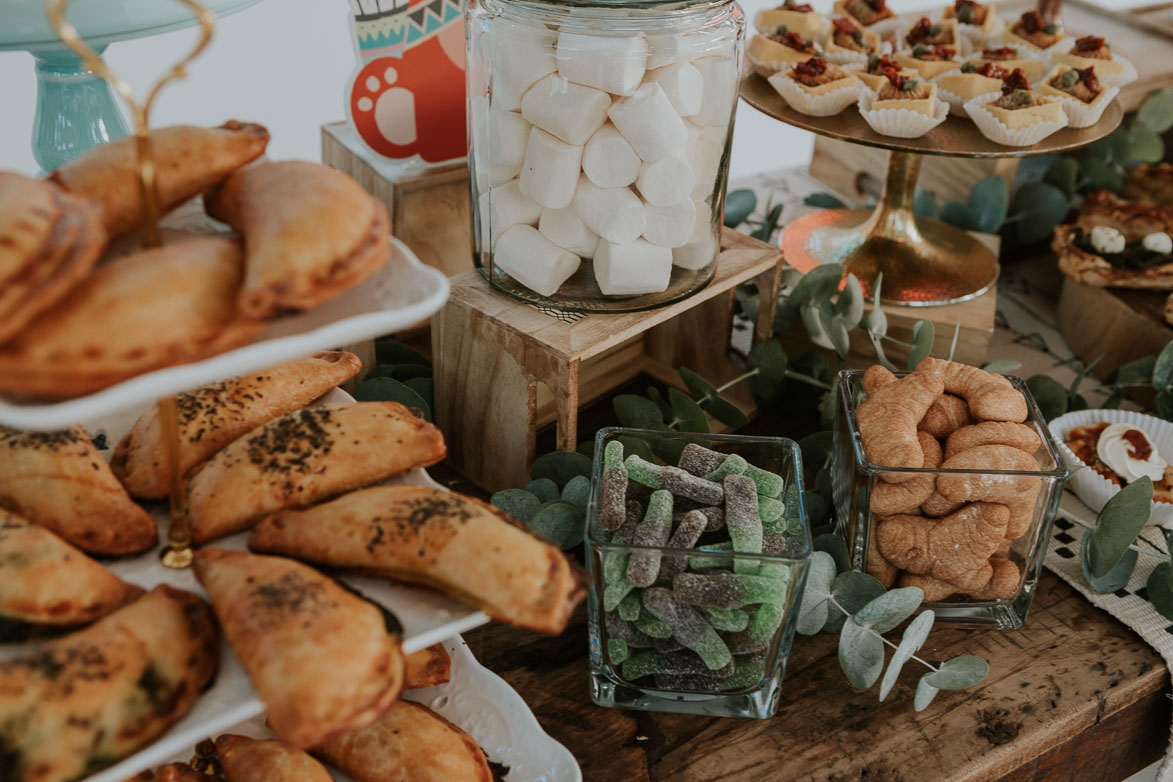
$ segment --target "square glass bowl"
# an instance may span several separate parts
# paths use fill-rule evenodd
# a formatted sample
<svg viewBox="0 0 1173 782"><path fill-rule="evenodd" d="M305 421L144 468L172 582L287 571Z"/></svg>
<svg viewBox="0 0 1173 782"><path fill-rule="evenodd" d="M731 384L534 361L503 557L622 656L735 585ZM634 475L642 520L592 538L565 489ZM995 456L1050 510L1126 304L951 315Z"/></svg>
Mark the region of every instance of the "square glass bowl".
<svg viewBox="0 0 1173 782"><path fill-rule="evenodd" d="M1038 491L1032 504L1027 492L1018 496L1027 498L1017 511L1023 520L1029 512L1029 527L1001 553L1018 567L1019 585L1011 598L985 599L956 595L937 601L926 600L926 606L933 609L938 621L960 626L1011 629L1023 626L1035 593L1067 473L1044 418L1025 383L1016 377L1007 378L1026 399L1029 415L1024 423L1037 433L1042 443L1034 456L1039 468L1033 471L1002 470L888 469L870 463L865 456L856 416L857 406L866 399L862 381L863 371L843 370L839 375L834 447L832 459L832 483L837 532L847 544L854 569L868 572L873 533L879 517L871 511L873 491L888 477L953 476L981 481L1012 482L1024 492ZM937 520L927 516L926 523Z"/></svg>
<svg viewBox="0 0 1173 782"><path fill-rule="evenodd" d="M608 427L597 434L586 533L587 568L591 575L588 605L591 698L596 705L663 712L765 718L776 714L812 545L802 500L801 454L795 442L782 438L680 433ZM656 464L676 466L682 448L692 442L722 454L740 456L753 466L781 477L783 488L778 497L759 502L780 516L763 525L768 553L734 551L726 528L704 533L693 548L651 547L622 542L625 527L612 533L603 530L600 523L606 472L604 451L616 439L625 444L625 456L631 455L633 441L643 441L657 455ZM735 584L740 593L736 607L696 606L711 599L693 596L677 601L677 575L669 581L665 569L703 577L692 582ZM693 629L676 630L677 625L663 622L647 608L645 597L653 587L669 590ZM652 587L632 588L626 581L626 567L632 556L657 556L662 566ZM711 661L724 655L711 652L714 635L729 652L732 660L715 674L693 647ZM646 509L651 489L628 480L626 496ZM680 514L701 504L673 497L673 530L680 524ZM714 631L703 627L706 647L702 650L695 639L698 618Z"/></svg>

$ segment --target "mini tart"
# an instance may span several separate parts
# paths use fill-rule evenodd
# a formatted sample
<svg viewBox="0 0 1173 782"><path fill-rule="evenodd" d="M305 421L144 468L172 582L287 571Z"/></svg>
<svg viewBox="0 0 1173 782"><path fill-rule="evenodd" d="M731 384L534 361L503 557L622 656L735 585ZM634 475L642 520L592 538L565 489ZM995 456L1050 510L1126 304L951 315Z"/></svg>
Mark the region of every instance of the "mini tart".
<svg viewBox="0 0 1173 782"><path fill-rule="evenodd" d="M874 8L874 5L866 0L838 0L833 4L833 15L842 15L850 17L866 28L896 17L893 13L884 3L878 12L874 12L874 18L861 18L851 11L861 4L865 4Z"/></svg>
<svg viewBox="0 0 1173 782"><path fill-rule="evenodd" d="M965 101L981 95L999 91L1002 83L1002 79L985 76L979 73L971 72L965 72L959 71L946 73L936 78L935 83L942 91L950 93Z"/></svg>
<svg viewBox="0 0 1173 782"><path fill-rule="evenodd" d="M883 84L887 82L887 77L881 73L868 73L868 63L865 62L850 69L854 76L869 89L874 92L878 91ZM902 67L898 70L898 74L903 77L911 79L916 79L923 78L918 71Z"/></svg>
<svg viewBox="0 0 1173 782"><path fill-rule="evenodd" d="M826 16L815 11L802 11L792 10L784 5L773 9L764 9L759 12L755 20L755 26L757 30L765 34L775 31L779 26L783 26L809 39L814 40L820 39L829 26L829 21Z"/></svg>
<svg viewBox="0 0 1173 782"><path fill-rule="evenodd" d="M928 92L927 96L920 98L882 98L878 97L883 94L883 90L879 91L876 98L871 102L871 109L876 111L888 109L896 109L916 112L931 117L935 116L937 97L937 85L930 82L925 82Z"/></svg>
<svg viewBox="0 0 1173 782"><path fill-rule="evenodd" d="M922 85L928 88L925 97L878 99L886 90L876 93L861 91L858 102L858 107L861 115L872 130L882 135L903 138L916 138L922 136L946 120L949 110L948 106L937 98L937 86L926 81Z"/></svg>
<svg viewBox="0 0 1173 782"><path fill-rule="evenodd" d="M945 46L959 51L963 40L958 31L956 19L943 19L931 22L932 27L940 26L943 33L947 32L947 40L934 41L926 45ZM903 41L910 49L918 43L926 43L926 42L909 40L920 21L919 19L915 26L904 35ZM930 21L925 17L921 17L921 20Z"/></svg>
<svg viewBox="0 0 1173 782"><path fill-rule="evenodd" d="M989 35L995 34L1001 21L997 15L994 3L974 3L957 3L945 7L942 14L943 20L956 19L961 29L971 28ZM958 5L967 5L985 10L985 16L980 24L962 19L959 13Z"/></svg>
<svg viewBox="0 0 1173 782"><path fill-rule="evenodd" d="M1108 105L1119 92L1119 87L1110 87L1100 82L1099 91L1091 101L1086 101L1052 84L1055 79L1060 78L1064 73L1078 70L1067 66L1057 65L1050 71L1037 90L1042 94L1060 98L1069 121L1069 127L1078 128L1088 127L1098 122ZM1094 74L1096 67L1090 66Z"/></svg>
<svg viewBox="0 0 1173 782"><path fill-rule="evenodd" d="M846 20L855 27L854 32L858 32L861 38L863 51L839 45L835 39L837 31L833 20L824 45L825 58L830 62L838 64L854 64L866 60L868 56L879 51L881 46L880 36L875 32L862 27L851 17L837 17Z"/></svg>
<svg viewBox="0 0 1173 782"><path fill-rule="evenodd" d="M986 110L997 119L999 123L1009 129L1014 130L1022 129L1041 124L1061 121L1064 117L1061 102L1057 99L1050 97L1040 104L1021 108L1009 109L997 105L998 97L992 98L983 104Z"/></svg>
<svg viewBox="0 0 1173 782"><path fill-rule="evenodd" d="M1076 48L1078 41L1072 41L1072 48L1067 51L1056 52L1051 55L1051 63L1065 65L1080 69L1093 66L1101 82L1108 86L1122 87L1136 80L1138 76L1135 66L1127 59L1116 55L1106 44L1102 47L1110 54L1110 58L1089 57L1078 54Z"/></svg>
<svg viewBox="0 0 1173 782"><path fill-rule="evenodd" d="M910 51L894 54L893 59L905 68L915 70L925 79L931 80L947 72L959 68L959 63L955 60L922 60L914 57Z"/></svg>
<svg viewBox="0 0 1173 782"><path fill-rule="evenodd" d="M1042 60L1026 58L1019 56L1009 59L1001 59L994 57L986 57L984 50L977 52L977 61L982 64L993 62L1004 68L1008 73L1020 68L1031 82L1036 82L1043 77L1046 65Z"/></svg>
<svg viewBox="0 0 1173 782"><path fill-rule="evenodd" d="M765 35L755 34L751 40L747 50L746 57L756 72L764 77L768 77L772 74L781 71L794 64L802 62L810 58L812 54L808 52L802 52L771 39Z"/></svg>
<svg viewBox="0 0 1173 782"><path fill-rule="evenodd" d="M833 77L820 84L814 85L803 83L798 76L797 71L804 67L809 67L810 61L822 61L813 57L803 63L799 63L785 71L776 73L768 77L768 81L793 109L809 116L831 116L840 112L849 105L855 102L859 93L859 83L855 76L831 64L826 64L826 69L831 72Z"/></svg>
<svg viewBox="0 0 1173 782"><path fill-rule="evenodd" d="M1003 33L1001 37L1002 42L1013 47L1026 54L1047 54L1057 51L1059 46L1069 37L1059 29L1053 33L1054 39L1046 46L1041 46L1025 37L1016 30L1020 24L1024 24L1028 17L1033 16L1037 21L1041 21L1036 11L1032 11L1023 14L1018 21L1008 27Z"/></svg>

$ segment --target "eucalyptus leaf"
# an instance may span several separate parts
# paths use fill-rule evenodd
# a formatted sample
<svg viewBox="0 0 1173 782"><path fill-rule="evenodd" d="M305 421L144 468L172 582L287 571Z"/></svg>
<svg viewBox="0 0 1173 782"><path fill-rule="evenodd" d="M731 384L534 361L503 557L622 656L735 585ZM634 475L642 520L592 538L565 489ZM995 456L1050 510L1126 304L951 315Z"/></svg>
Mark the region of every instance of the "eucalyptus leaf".
<svg viewBox="0 0 1173 782"><path fill-rule="evenodd" d="M1161 390L1156 394L1155 401L1155 410L1158 416L1166 420L1173 420L1173 389L1167 388Z"/></svg>
<svg viewBox="0 0 1173 782"><path fill-rule="evenodd" d="M1128 166L1132 161L1134 156L1131 131L1125 125L1120 125L1108 136L1107 140L1111 148L1111 160L1118 166Z"/></svg>
<svg viewBox="0 0 1173 782"><path fill-rule="evenodd" d="M1132 126L1130 130L1132 141L1132 153L1135 160L1144 163L1159 163L1164 159L1165 147L1162 137L1146 125L1136 121Z"/></svg>
<svg viewBox="0 0 1173 782"><path fill-rule="evenodd" d="M760 297L755 286L751 284L743 283L736 288L735 295L737 301L746 317L752 322L756 323L757 321L760 309Z"/></svg>
<svg viewBox="0 0 1173 782"><path fill-rule="evenodd" d="M839 650L839 662L849 682L855 687L862 690L871 687L881 675L884 664L884 645L882 639L868 627L849 622L845 623L840 633Z"/></svg>
<svg viewBox="0 0 1173 782"><path fill-rule="evenodd" d="M1154 388L1159 389L1173 387L1173 340L1167 343L1158 356L1153 367L1152 377L1152 381Z"/></svg>
<svg viewBox="0 0 1173 782"><path fill-rule="evenodd" d="M1156 356L1149 355L1121 365L1109 375L1108 382L1113 385L1132 386L1140 385L1150 382L1156 370Z"/></svg>
<svg viewBox="0 0 1173 782"><path fill-rule="evenodd" d="M862 572L848 570L838 574L832 585L832 596L843 610L832 610L827 622L822 629L826 632L837 632L841 630L849 617L885 592L883 585L875 578Z"/></svg>
<svg viewBox="0 0 1173 782"><path fill-rule="evenodd" d="M1088 557L1089 570L1096 579L1104 578L1121 561L1148 521L1153 493L1153 482L1148 476L1142 476L1139 480L1129 483L1108 501L1098 515L1094 529L1085 535L1085 544L1089 546Z"/></svg>
<svg viewBox="0 0 1173 782"><path fill-rule="evenodd" d="M719 396L719 392L713 384L695 372L685 367L679 367L678 373L693 399L702 405L709 399Z"/></svg>
<svg viewBox="0 0 1173 782"><path fill-rule="evenodd" d="M805 197L803 201L804 205L814 207L829 209L844 209L849 208L847 204L837 197L828 193L814 193Z"/></svg>
<svg viewBox="0 0 1173 782"><path fill-rule="evenodd" d="M863 319L860 324L873 338L881 338L887 335L888 325L886 314L880 306L874 306Z"/></svg>
<svg viewBox="0 0 1173 782"><path fill-rule="evenodd" d="M1139 556L1138 552L1130 549L1115 566L1103 578L1097 578L1092 574L1089 563L1090 539L1090 533L1085 533L1080 544L1080 553L1081 567L1085 580L1091 589L1102 594L1114 592L1126 586L1134 570Z"/></svg>
<svg viewBox="0 0 1173 782"><path fill-rule="evenodd" d="M923 601L924 593L919 587L905 587L888 591L869 602L852 616L852 622L875 629L878 633L884 633L894 628L914 613Z"/></svg>
<svg viewBox="0 0 1173 782"><path fill-rule="evenodd" d="M589 478L592 468L592 459L579 453L571 451L553 451L537 458L532 464L530 470L531 479L549 478L558 486L564 486L576 476L585 476Z"/></svg>
<svg viewBox="0 0 1173 782"><path fill-rule="evenodd" d="M770 208L762 225L749 234L754 238L764 242L769 242L778 226L784 205L780 203Z"/></svg>
<svg viewBox="0 0 1173 782"><path fill-rule="evenodd" d="M1167 561L1159 564L1155 567L1146 584L1147 595L1155 610L1165 619L1173 621L1173 564Z"/></svg>
<svg viewBox="0 0 1173 782"><path fill-rule="evenodd" d="M1016 232L1019 240L1026 244L1031 244L1050 236L1053 230L1065 217L1070 205L1070 200L1060 189L1046 182L1031 182L1018 187L1013 200L1013 210L1018 218Z"/></svg>
<svg viewBox="0 0 1173 782"><path fill-rule="evenodd" d="M953 361L957 346L960 332L961 323L959 318L955 325L954 333L950 342L950 346L946 358L947 361Z"/></svg>
<svg viewBox="0 0 1173 782"><path fill-rule="evenodd" d="M1004 375L1017 370L1021 368L1022 364L1020 361L1009 359L1000 359L985 363L981 367L984 371Z"/></svg>
<svg viewBox="0 0 1173 782"><path fill-rule="evenodd" d="M585 516L583 510L569 502L560 499L543 503L538 511L528 523L531 528L555 545L562 549L570 548L582 542L584 532Z"/></svg>
<svg viewBox="0 0 1173 782"><path fill-rule="evenodd" d="M1026 384L1044 417L1048 422L1064 414L1067 410L1069 400L1067 390L1063 385L1053 378L1047 375L1035 375L1027 380Z"/></svg>
<svg viewBox="0 0 1173 782"><path fill-rule="evenodd" d="M958 202L946 202L941 211L941 219L945 222L967 231L976 231L978 226L977 219L968 205Z"/></svg>
<svg viewBox="0 0 1173 782"><path fill-rule="evenodd" d="M375 341L376 360L379 365L398 364L430 365L430 361L422 354L414 349L400 342L387 338L380 338Z"/></svg>
<svg viewBox="0 0 1173 782"><path fill-rule="evenodd" d="M835 305L836 312L848 328L853 328L860 323L864 313L865 303L865 298L861 283L854 273L849 273L846 278L844 288L840 293Z"/></svg>
<svg viewBox="0 0 1173 782"><path fill-rule="evenodd" d="M1076 193L1079 170L1078 162L1074 157L1064 156L1055 160L1048 169L1044 176L1043 181L1056 187L1070 200Z"/></svg>
<svg viewBox="0 0 1173 782"><path fill-rule="evenodd" d="M578 507L585 512L589 501L591 485L590 479L585 476L578 475L571 478L563 488L561 494L561 499L565 500Z"/></svg>
<svg viewBox="0 0 1173 782"><path fill-rule="evenodd" d="M787 356L777 339L771 339L755 344L750 350L747 356L747 363L750 368L758 370L758 374L749 378L748 383L755 396L770 402L780 393L786 382L786 374L788 363Z"/></svg>
<svg viewBox="0 0 1173 782"><path fill-rule="evenodd" d="M1143 101L1137 111L1137 120L1151 130L1159 134L1164 133L1173 127L1173 91L1165 89L1152 92Z"/></svg>
<svg viewBox="0 0 1173 782"><path fill-rule="evenodd" d="M798 441L804 464L808 469L821 470L825 468L831 459L835 436L834 431L823 430L807 436Z"/></svg>
<svg viewBox="0 0 1173 782"><path fill-rule="evenodd" d="M929 190L922 188L917 188L914 198L913 207L914 214L918 217L924 217L934 219L939 219L940 211L935 193Z"/></svg>
<svg viewBox="0 0 1173 782"><path fill-rule="evenodd" d="M540 500L544 502L560 498L561 494L558 486L554 481L549 478L543 477L531 481L524 487L526 491L534 495Z"/></svg>
<svg viewBox="0 0 1173 782"><path fill-rule="evenodd" d="M403 381L404 385L417 393L428 404L430 408L434 408L434 380L430 377L418 377L408 379Z"/></svg>
<svg viewBox="0 0 1173 782"><path fill-rule="evenodd" d="M815 537L813 541L813 550L826 552L832 556L841 575L851 572L851 566L850 559L846 545L839 535L832 533L824 533Z"/></svg>
<svg viewBox="0 0 1173 782"><path fill-rule="evenodd" d="M882 680L879 695L880 701L884 701L893 688L897 681L903 665L916 654L926 640L934 622L935 614L931 609L926 609L913 620L905 630L900 643L890 659Z"/></svg>
<svg viewBox="0 0 1173 782"><path fill-rule="evenodd" d="M969 210L975 219L976 230L991 234L997 234L1006 218L1009 206L1009 193L1006 180L997 175L990 175L977 182L971 192L968 201Z"/></svg>
<svg viewBox="0 0 1173 782"><path fill-rule="evenodd" d="M734 430L739 429L749 423L748 416L737 406L721 396L719 391L710 382L691 370L682 367L678 371L690 393L700 406L714 418Z"/></svg>
<svg viewBox="0 0 1173 782"><path fill-rule="evenodd" d="M490 504L515 519L523 523L528 523L540 509L542 502L538 497L522 489L508 489L493 494L490 499Z"/></svg>
<svg viewBox="0 0 1173 782"><path fill-rule="evenodd" d="M841 359L845 359L850 349L850 341L847 326L842 317L837 314L831 302L823 302L819 309L819 315L823 328L836 352Z"/></svg>
<svg viewBox="0 0 1173 782"><path fill-rule="evenodd" d="M724 226L731 228L735 228L745 222L757 206L757 196L751 189L740 189L727 192L724 215Z"/></svg>
<svg viewBox="0 0 1173 782"><path fill-rule="evenodd" d="M811 342L820 347L831 349L835 347L826 329L820 306L806 305L801 308L800 313L804 327Z"/></svg>
<svg viewBox="0 0 1173 782"><path fill-rule="evenodd" d="M667 429L664 419L664 415L659 406L645 397L633 394L623 394L615 396L612 403L614 412L622 425L631 428L663 430Z"/></svg>
<svg viewBox="0 0 1173 782"><path fill-rule="evenodd" d="M671 407L658 388L654 386L648 386L646 390L646 395L660 410L662 414L663 420L670 420L672 416L672 411Z"/></svg>
<svg viewBox="0 0 1173 782"><path fill-rule="evenodd" d="M1108 189L1113 192L1119 192L1124 184L1124 179L1119 169L1107 162L1097 157L1088 156L1080 159L1080 170L1088 190Z"/></svg>
<svg viewBox="0 0 1173 782"><path fill-rule="evenodd" d="M930 355L935 339L935 327L931 321L923 320L917 320L913 326L912 339L913 346L910 350L907 360L907 368L912 371L922 360Z"/></svg>
<svg viewBox="0 0 1173 782"><path fill-rule="evenodd" d="M398 402L414 412L418 412L423 419L430 422L432 418L432 412L429 403L416 392L402 382L388 377L382 377L364 381L354 392L354 398L358 401L391 401Z"/></svg>
<svg viewBox="0 0 1173 782"><path fill-rule="evenodd" d="M677 430L684 432L709 433L710 429L707 415L693 399L678 389L674 387L668 389L668 399L677 423Z"/></svg>
<svg viewBox="0 0 1173 782"><path fill-rule="evenodd" d="M616 439L624 445L624 453L627 455L637 455L646 461L654 462L655 455L648 443L644 440L639 438L627 435L621 435Z"/></svg>
<svg viewBox="0 0 1173 782"><path fill-rule="evenodd" d="M838 289L839 283L843 276L843 267L835 262L817 266L802 276L787 299L795 306L801 306L809 302L822 302L830 299Z"/></svg>
<svg viewBox="0 0 1173 782"><path fill-rule="evenodd" d="M1125 398L1125 392L1120 389L1116 389L1111 394L1101 405L1101 408L1106 409L1118 409Z"/></svg>
<svg viewBox="0 0 1173 782"><path fill-rule="evenodd" d="M813 529L818 528L828 521L830 513L830 504L824 496L814 491L804 491L803 498L808 524Z"/></svg>
<svg viewBox="0 0 1173 782"><path fill-rule="evenodd" d="M831 587L836 574L836 567L834 559L828 553L817 551L812 554L808 564L805 587L802 593L796 625L796 632L805 635L813 635L819 632L827 620L830 609L828 599L831 593Z"/></svg>
<svg viewBox="0 0 1173 782"><path fill-rule="evenodd" d="M937 671L929 673L925 678L930 685L940 690L952 690L965 689L981 682L989 672L989 663L980 657L972 655L963 655L943 662Z"/></svg>
<svg viewBox="0 0 1173 782"><path fill-rule="evenodd" d="M940 690L927 682L928 678L932 672L921 677L918 683L914 698L914 709L918 712L923 711L933 700Z"/></svg>

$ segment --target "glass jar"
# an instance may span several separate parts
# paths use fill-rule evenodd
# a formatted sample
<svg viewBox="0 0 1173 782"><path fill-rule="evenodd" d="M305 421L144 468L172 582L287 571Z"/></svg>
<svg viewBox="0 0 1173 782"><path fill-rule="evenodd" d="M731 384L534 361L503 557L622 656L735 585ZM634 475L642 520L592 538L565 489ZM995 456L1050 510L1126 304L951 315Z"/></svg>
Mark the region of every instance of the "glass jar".
<svg viewBox="0 0 1173 782"><path fill-rule="evenodd" d="M1041 444L1033 456L1038 469L1028 471L1016 470L898 469L881 467L870 462L865 455L856 413L859 404L865 397L862 371L842 370L837 378L838 399L832 462L832 485L837 532L846 542L854 568L886 581L895 580L895 568L884 560L875 541L875 529L889 518L872 512L876 490L884 491L896 484L928 477L939 485L939 478L985 486L1011 482L1018 486L1018 496L1025 498L1025 507L1012 511L1022 515L1021 534L1003 543L994 556L1010 562L1017 571L1016 583L1000 598L954 594L936 598L926 590L925 606L934 610L936 621L966 627L1014 629L1024 625L1035 593L1067 473L1047 424L1026 384L1020 378L1007 378L1026 400L1028 412L1026 423L1038 436ZM932 508L928 502L910 513L928 523L965 508L966 503L949 503L946 507ZM908 585L902 575L895 585ZM950 586L941 584L942 594L951 590ZM910 584L924 587L919 581Z"/></svg>
<svg viewBox="0 0 1173 782"><path fill-rule="evenodd" d="M587 565L591 578L587 604L590 639L590 684L592 701L599 706L679 713L767 718L777 712L812 546L802 498L802 465L798 444L784 438L665 432L607 427L597 435L586 531ZM604 529L604 493L609 487L607 448L618 445L633 459L644 453L642 469L660 470L649 464L687 466L681 454L688 443L704 446L716 465L733 456L745 468L771 480L771 488L754 502L762 520L762 536L754 550L737 550L723 516L732 507L726 498L722 508L707 506L672 492L656 492L624 475L623 524L611 532ZM646 522L664 500L663 493L673 495L665 515L671 514L660 545L640 545L637 517ZM743 573L755 591L731 597L732 603L707 590L721 581L737 581ZM649 587L633 585L630 566L639 557L657 562ZM656 598L670 599L699 626L685 627L686 617L666 616ZM702 512L704 528L682 543L690 509ZM628 462L617 471L641 469ZM710 638L697 638L698 628Z"/></svg>
<svg viewBox="0 0 1173 782"><path fill-rule="evenodd" d="M494 288L541 306L576 312L627 312L662 306L691 295L710 281L716 269L745 20L734 0L569 0L470 0L466 11L473 261Z"/></svg>

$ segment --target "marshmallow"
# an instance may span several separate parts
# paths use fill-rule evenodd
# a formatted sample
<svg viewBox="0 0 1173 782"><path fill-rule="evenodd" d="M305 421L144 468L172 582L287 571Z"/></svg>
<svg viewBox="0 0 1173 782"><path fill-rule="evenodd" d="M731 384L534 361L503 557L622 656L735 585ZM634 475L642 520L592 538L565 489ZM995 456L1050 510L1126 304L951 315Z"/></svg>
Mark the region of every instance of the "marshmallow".
<svg viewBox="0 0 1173 782"><path fill-rule="evenodd" d="M483 221L487 216L488 222L482 222L481 228L483 245L485 249L497 241L506 230L517 224L537 225L541 212L541 207L521 192L518 182L514 180L506 184L495 187L479 196L479 212Z"/></svg>
<svg viewBox="0 0 1173 782"><path fill-rule="evenodd" d="M606 92L572 83L556 74L550 74L539 81L527 91L522 99L522 116L528 121L568 143L582 146L607 120L607 110L611 103L611 98Z"/></svg>
<svg viewBox="0 0 1173 782"><path fill-rule="evenodd" d="M695 184L695 176L690 164L680 157L673 156L651 163L643 163L636 181L636 185L644 200L654 206L669 206L689 199Z"/></svg>
<svg viewBox="0 0 1173 782"><path fill-rule="evenodd" d="M574 197L581 164L582 147L569 144L534 126L530 133L521 170L519 183L521 191L543 207L562 208L570 205Z"/></svg>
<svg viewBox="0 0 1173 782"><path fill-rule="evenodd" d="M684 156L694 170L695 182L691 195L694 200L702 200L712 196L727 138L727 130L723 126L701 128L690 123L686 124L689 138L684 151Z"/></svg>
<svg viewBox="0 0 1173 782"><path fill-rule="evenodd" d="M640 86L631 96L616 99L607 112L616 127L644 162L654 162L682 151L687 141L688 134L684 123L659 85L653 81Z"/></svg>
<svg viewBox="0 0 1173 782"><path fill-rule="evenodd" d="M708 207L702 203L698 204L688 199L680 203L667 206L645 205L645 227L643 238L656 245L671 248L681 247L688 242L698 220L697 213L703 213L703 219L707 222L710 216Z"/></svg>
<svg viewBox="0 0 1173 782"><path fill-rule="evenodd" d="M704 80L699 70L691 64L683 62L648 71L646 81L653 81L659 84L679 115L683 117L687 117L697 113L701 109L704 86Z"/></svg>
<svg viewBox="0 0 1173 782"><path fill-rule="evenodd" d="M731 119L733 108L738 92L738 71L735 61L729 57L705 57L695 60L692 64L701 72L704 83L701 108L689 119L700 126L717 126L728 127Z"/></svg>
<svg viewBox="0 0 1173 782"><path fill-rule="evenodd" d="M562 32L557 37L556 57L559 74L574 83L622 96L631 95L640 84L644 74L648 50L648 44L642 36L608 37Z"/></svg>
<svg viewBox="0 0 1173 782"><path fill-rule="evenodd" d="M599 240L597 235L586 226L572 207L558 209L542 209L538 229L542 235L555 244L579 256L586 258L593 257Z"/></svg>
<svg viewBox="0 0 1173 782"><path fill-rule="evenodd" d="M695 222L686 243L671 250L673 265L689 270L699 270L713 262L718 252L718 245L713 229L711 212L705 204L697 203L695 213Z"/></svg>
<svg viewBox="0 0 1173 782"><path fill-rule="evenodd" d="M502 178L506 181L516 176L520 171L524 156L530 128L530 124L518 113L495 108L489 112L488 127L489 148L492 162L492 175L494 180Z"/></svg>
<svg viewBox="0 0 1173 782"><path fill-rule="evenodd" d="M647 36L648 54L646 68L651 69L658 69L668 65L690 60L700 56L705 48L703 37L696 34L661 34Z"/></svg>
<svg viewBox="0 0 1173 782"><path fill-rule="evenodd" d="M519 225L511 228L501 237L494 252L493 263L523 285L544 296L552 296L564 282L578 270L581 261L579 257L552 243L534 228L527 225Z"/></svg>
<svg viewBox="0 0 1173 782"><path fill-rule="evenodd" d="M620 244L600 240L593 263L594 274L601 291L606 295L631 295L664 291L670 283L673 251L668 248L655 245L643 239L638 239L632 242Z"/></svg>
<svg viewBox="0 0 1173 782"><path fill-rule="evenodd" d="M557 69L554 47L556 34L543 26L496 19L493 23L495 28L485 38L491 41L491 84L493 107L515 112L520 109L522 96L536 82Z"/></svg>
<svg viewBox="0 0 1173 782"><path fill-rule="evenodd" d="M574 209L585 225L603 239L616 244L625 244L634 241L642 234L645 227L644 205L629 188L599 188L585 176L580 178L574 197Z"/></svg>
<svg viewBox="0 0 1173 782"><path fill-rule="evenodd" d="M585 144L582 161L583 171L592 183L600 187L625 187L635 182L640 170L642 162L631 146L612 124L608 123L597 130Z"/></svg>

